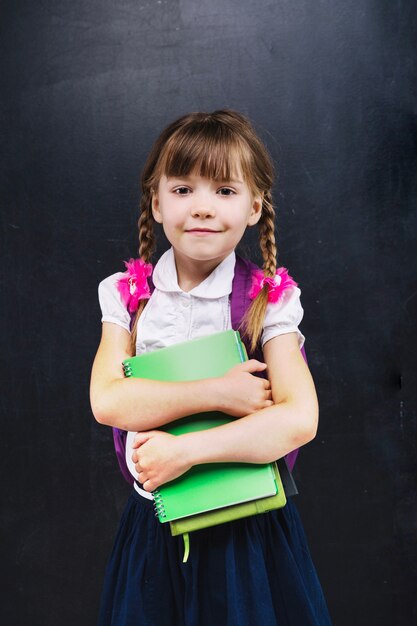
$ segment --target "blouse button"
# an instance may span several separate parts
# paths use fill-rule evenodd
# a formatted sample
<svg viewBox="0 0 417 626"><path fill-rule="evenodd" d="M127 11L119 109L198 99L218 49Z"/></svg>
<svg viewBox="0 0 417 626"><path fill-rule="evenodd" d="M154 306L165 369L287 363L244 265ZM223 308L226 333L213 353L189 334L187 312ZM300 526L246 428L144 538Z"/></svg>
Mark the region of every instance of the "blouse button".
<svg viewBox="0 0 417 626"><path fill-rule="evenodd" d="M183 307L188 308L190 305L190 300L188 298L184 297L182 298L181 299L181 304Z"/></svg>

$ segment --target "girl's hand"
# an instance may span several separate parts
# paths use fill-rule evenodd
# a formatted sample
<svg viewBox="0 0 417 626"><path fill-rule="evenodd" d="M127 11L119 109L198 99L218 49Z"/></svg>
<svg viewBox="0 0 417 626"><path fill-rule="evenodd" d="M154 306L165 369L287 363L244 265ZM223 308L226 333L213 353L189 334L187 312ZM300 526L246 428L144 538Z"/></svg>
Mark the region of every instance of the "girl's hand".
<svg viewBox="0 0 417 626"><path fill-rule="evenodd" d="M138 480L142 484L145 491L152 492L161 485L180 476L191 468L192 466L188 459L189 456L185 441L181 436L177 436L157 430L152 430L137 433L132 447L134 451L131 458L135 464L135 468L138 474Z"/></svg>
<svg viewBox="0 0 417 626"><path fill-rule="evenodd" d="M220 410L235 417L242 417L267 407L273 405L271 386L268 379L261 378L253 375L252 372L263 371L268 365L255 359L251 359L233 367L222 377L218 378L220 398Z"/></svg>

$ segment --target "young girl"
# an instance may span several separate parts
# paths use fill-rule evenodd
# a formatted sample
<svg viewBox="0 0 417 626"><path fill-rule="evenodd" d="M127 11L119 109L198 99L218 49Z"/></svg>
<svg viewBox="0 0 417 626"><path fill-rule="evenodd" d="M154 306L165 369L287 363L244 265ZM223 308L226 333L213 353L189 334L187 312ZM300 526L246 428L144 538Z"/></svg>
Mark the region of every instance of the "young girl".
<svg viewBox="0 0 417 626"><path fill-rule="evenodd" d="M126 462L135 480L134 489L126 505L106 573L99 619L100 626L328 626L331 622L297 511L291 497L284 508L193 532L188 562L184 563L182 537L171 536L169 524L161 524L154 514L152 491L200 463L215 462L268 463L280 458L315 438L318 419L318 406L314 383L300 351L305 341L298 327L303 315L299 288L284 268L277 269L272 198L273 168L269 154L246 117L229 109L209 113L191 113L170 124L156 141L144 166L139 231L139 259L126 263L127 270L109 276L99 284L99 298L102 311L102 337L92 370L90 395L93 412L97 422L127 431ZM230 301L238 255L234 251L247 228L259 224L259 243L264 261L262 271L253 271L250 294L252 301L239 329L250 355L262 354L234 367L223 377L176 383L124 377L121 364L124 358L232 328ZM238 419L202 432L173 436L157 428L186 415L217 409ZM171 246L152 267L155 222L160 223ZM151 274L154 291L150 292L148 278Z"/></svg>

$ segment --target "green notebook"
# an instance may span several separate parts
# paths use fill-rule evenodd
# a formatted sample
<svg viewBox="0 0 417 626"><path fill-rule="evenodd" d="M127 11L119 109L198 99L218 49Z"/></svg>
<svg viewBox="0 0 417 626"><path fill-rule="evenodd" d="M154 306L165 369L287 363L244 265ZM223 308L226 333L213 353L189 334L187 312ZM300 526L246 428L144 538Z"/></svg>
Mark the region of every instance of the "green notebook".
<svg viewBox="0 0 417 626"><path fill-rule="evenodd" d="M163 485L153 493L158 517L162 523L171 522L171 534L178 534L284 506L286 501L278 469L275 463L259 464L229 462L196 465L180 477ZM188 381L224 375L231 367L248 359L245 347L237 331L229 330L192 340L126 359L123 363L125 375L164 381ZM236 419L221 412L205 412L182 418L159 428L174 435L211 428Z"/></svg>
<svg viewBox="0 0 417 626"><path fill-rule="evenodd" d="M217 509L206 513L202 513L178 519L170 522L171 534L174 536L217 525L250 516L266 512L283 507L286 503L286 496L277 465L273 463L273 468L277 491L275 495Z"/></svg>
<svg viewBox="0 0 417 626"><path fill-rule="evenodd" d="M238 331L228 330L199 338L175 344L161 349L128 358L123 361L125 375L164 381L189 381L221 376L234 366L248 359L245 346L242 342Z"/></svg>

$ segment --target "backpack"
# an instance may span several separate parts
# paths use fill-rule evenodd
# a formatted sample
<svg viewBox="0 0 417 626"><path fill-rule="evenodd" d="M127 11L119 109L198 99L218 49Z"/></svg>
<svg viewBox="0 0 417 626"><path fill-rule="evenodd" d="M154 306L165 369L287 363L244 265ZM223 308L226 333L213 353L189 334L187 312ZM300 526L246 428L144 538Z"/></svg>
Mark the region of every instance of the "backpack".
<svg viewBox="0 0 417 626"><path fill-rule="evenodd" d="M237 330L246 311L252 301L248 294L251 288L252 276L253 270L259 270L259 267L250 261L236 254L235 275L232 283L231 302L231 316L232 328ZM127 432L123 430L113 427L113 435L115 450L121 472L128 483L133 485L135 481L127 466L125 456ZM249 343L242 336L242 340L245 345L249 359L253 358L263 362L263 356L262 349L259 342L254 352L250 352ZM298 448L284 456L290 472L292 472L299 450ZM154 287L151 275L149 279L150 291L153 292ZM304 347L304 345L301 349L302 356L308 365ZM266 379L266 374L262 371L255 374ZM131 320L131 327L134 318L132 313Z"/></svg>

